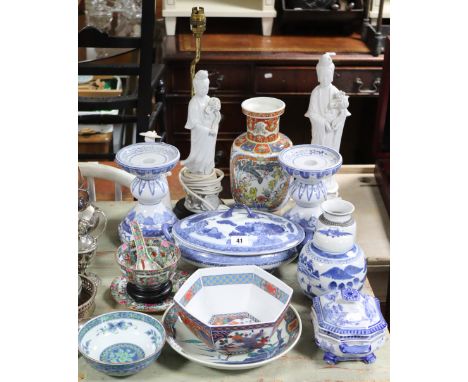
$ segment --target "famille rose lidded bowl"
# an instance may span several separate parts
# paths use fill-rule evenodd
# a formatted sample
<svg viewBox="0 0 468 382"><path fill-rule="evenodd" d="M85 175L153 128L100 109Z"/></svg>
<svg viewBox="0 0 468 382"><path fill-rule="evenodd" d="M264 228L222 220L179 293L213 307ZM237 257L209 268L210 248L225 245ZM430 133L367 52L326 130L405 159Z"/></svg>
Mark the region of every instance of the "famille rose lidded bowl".
<svg viewBox="0 0 468 382"><path fill-rule="evenodd" d="M180 250L174 243L169 241L164 238L144 238L145 243L150 259L145 258L147 267L142 270L138 265L139 260L136 246L129 243L122 244L118 249L116 255L116 259L127 282L126 289L129 296L138 303L146 303L151 304L160 303L168 298L173 288L172 279L176 271L178 262L180 258ZM151 266L151 261L156 262L158 267Z"/></svg>
<svg viewBox="0 0 468 382"><path fill-rule="evenodd" d="M233 141L230 159L231 189L234 200L253 208L269 211L278 210L287 200L290 177L283 172L278 162L278 154L284 149L293 145L291 141L286 135L279 132L279 126L280 116L285 112L285 103L277 98L267 97L255 97L243 101L241 105L243 113L246 117L247 132L242 134Z"/></svg>
<svg viewBox="0 0 468 382"><path fill-rule="evenodd" d="M256 266L234 266L200 269L190 276L174 297L176 311L182 321L192 333L210 348L224 354L236 354L250 352L261 348L268 343L271 337L282 320L289 306L293 291L290 287L276 277Z"/></svg>
<svg viewBox="0 0 468 382"><path fill-rule="evenodd" d="M255 265L268 265L269 260L276 263L286 261L297 254L296 246L304 239L304 231L300 226L282 217L265 212L251 210L247 207L242 205L235 205L226 211L210 211L191 216L179 221L173 226L172 235L182 252L182 257L191 260L194 255L206 255L207 261L214 261L216 266L236 265L246 265L251 259L265 263ZM233 264L228 264L232 259L239 259Z"/></svg>
<svg viewBox="0 0 468 382"><path fill-rule="evenodd" d="M323 359L330 364L335 364L339 361L361 360L367 363L373 363L376 359L374 352L383 346L385 342L387 325L381 313L379 299L362 293L349 287L338 291L331 292L313 299L313 304L311 312L315 336L315 342L325 353Z"/></svg>

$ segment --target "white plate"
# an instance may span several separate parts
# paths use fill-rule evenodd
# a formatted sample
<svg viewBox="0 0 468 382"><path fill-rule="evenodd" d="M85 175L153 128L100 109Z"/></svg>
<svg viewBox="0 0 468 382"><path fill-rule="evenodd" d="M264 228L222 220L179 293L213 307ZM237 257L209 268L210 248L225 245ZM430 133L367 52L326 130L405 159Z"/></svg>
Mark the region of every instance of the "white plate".
<svg viewBox="0 0 468 382"><path fill-rule="evenodd" d="M164 312L162 319L167 335L166 339L168 344L178 353L182 356L194 362L210 368L228 370L244 370L259 367L272 362L289 352L296 344L301 336L302 328L302 323L298 313L294 307L290 305L283 320L269 342L262 348L254 351L250 353L227 356L219 353L209 348L193 334L182 322L175 311L175 306L173 305Z"/></svg>

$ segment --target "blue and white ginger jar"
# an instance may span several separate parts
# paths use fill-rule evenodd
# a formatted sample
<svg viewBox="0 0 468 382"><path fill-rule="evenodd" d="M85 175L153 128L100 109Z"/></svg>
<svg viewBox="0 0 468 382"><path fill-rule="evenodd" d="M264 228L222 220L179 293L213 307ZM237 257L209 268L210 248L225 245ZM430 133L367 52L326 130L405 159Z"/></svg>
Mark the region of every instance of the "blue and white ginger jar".
<svg viewBox="0 0 468 382"><path fill-rule="evenodd" d="M355 242L356 232L356 223L352 215L355 209L353 204L345 200L338 198L323 201L320 206L323 212L319 217L317 221L315 234L313 239L316 247L326 252L333 253L343 253L351 250Z"/></svg>
<svg viewBox="0 0 468 382"><path fill-rule="evenodd" d="M323 251L314 245L314 239L305 245L299 256L297 277L300 285L304 293L310 298L346 288L352 288L360 290L364 283L367 271L367 265L364 253L358 245L354 244L350 250L342 253L331 253Z"/></svg>

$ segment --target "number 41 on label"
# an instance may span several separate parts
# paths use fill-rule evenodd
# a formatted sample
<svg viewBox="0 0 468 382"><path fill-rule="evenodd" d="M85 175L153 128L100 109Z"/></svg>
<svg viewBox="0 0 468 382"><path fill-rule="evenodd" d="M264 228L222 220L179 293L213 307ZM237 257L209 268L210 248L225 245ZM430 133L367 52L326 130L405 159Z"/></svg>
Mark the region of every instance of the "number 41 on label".
<svg viewBox="0 0 468 382"><path fill-rule="evenodd" d="M248 246L252 245L252 237L248 236L236 236L231 238L231 244L235 246Z"/></svg>

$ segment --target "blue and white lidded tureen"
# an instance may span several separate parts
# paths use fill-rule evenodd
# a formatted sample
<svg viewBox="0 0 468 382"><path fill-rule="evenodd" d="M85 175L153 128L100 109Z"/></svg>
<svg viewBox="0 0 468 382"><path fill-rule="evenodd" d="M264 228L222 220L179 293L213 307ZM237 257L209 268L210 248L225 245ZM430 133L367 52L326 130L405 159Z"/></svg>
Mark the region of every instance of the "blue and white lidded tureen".
<svg viewBox="0 0 468 382"><path fill-rule="evenodd" d="M349 288L342 289L314 298L311 313L315 336L315 342L325 353L323 359L330 364L335 364L339 361L360 360L370 364L376 360L375 351L382 347L385 342L387 325L380 310L380 304L377 298L361 293L355 289Z"/></svg>
<svg viewBox="0 0 468 382"><path fill-rule="evenodd" d="M296 257L297 253L296 247L304 238L304 230L298 224L291 222L285 218L264 212L252 210L243 205L237 204L226 211L210 211L191 216L177 222L172 229L172 236L181 250L183 259L201 266L256 265L267 268L271 264L278 265L290 261Z"/></svg>

